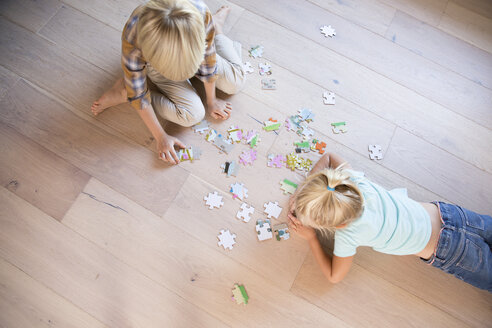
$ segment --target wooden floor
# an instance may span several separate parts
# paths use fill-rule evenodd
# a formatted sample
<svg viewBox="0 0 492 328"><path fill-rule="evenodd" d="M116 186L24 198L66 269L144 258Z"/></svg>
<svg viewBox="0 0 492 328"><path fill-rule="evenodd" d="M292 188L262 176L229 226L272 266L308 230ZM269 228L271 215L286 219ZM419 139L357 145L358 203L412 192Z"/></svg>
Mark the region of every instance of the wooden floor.
<svg viewBox="0 0 492 328"><path fill-rule="evenodd" d="M157 159L154 140L130 105L117 106L94 119L88 107L120 74L120 34L125 21L139 0L4 0L0 2L0 185L0 327L263 327L492 327L492 295L477 289L420 262L417 258L388 256L361 247L351 271L343 282L332 286L322 276L304 240L294 235L289 241L256 241L254 221L262 217L263 202L278 201L284 206L288 198L281 193L278 182L285 177L301 182L301 174L265 167L267 153L290 153L295 135L285 131L262 134L254 167L241 168L237 178L227 178L219 171L223 161L236 158L244 146L237 146L230 155L221 154L190 128L166 127L185 142L203 148L202 159L170 168ZM213 123L214 128L224 132L232 123L244 129L260 129L258 122L273 117L282 120L302 107L311 107L317 116L313 124L317 136L328 143L327 150L337 152L384 187L407 187L411 196L420 201L443 200L460 204L476 211L491 214L492 145L492 3L487 0L233 0L225 32L243 45L243 59L257 65L261 60L247 58L247 48L259 44L265 46L263 61L270 61L279 88L275 91L261 91L258 73L251 74L243 92L230 98L235 108L231 120ZM242 181L250 191L248 200L257 210L248 224L234 218L240 204L228 195L229 184ZM231 287L237 282L245 285L251 299L247 306L237 306L231 299ZM232 251L217 247L217 235L224 227L237 234L237 243ZM224 208L211 211L204 206L203 196L215 190L224 194ZM385 158L380 162L368 160L367 144L382 144ZM328 127L335 121L348 121L349 133L335 136ZM321 95L324 89L336 92L336 106L323 106ZM324 38L318 28L326 24L336 28L336 38ZM215 12L225 1L211 0L206 3Z"/></svg>

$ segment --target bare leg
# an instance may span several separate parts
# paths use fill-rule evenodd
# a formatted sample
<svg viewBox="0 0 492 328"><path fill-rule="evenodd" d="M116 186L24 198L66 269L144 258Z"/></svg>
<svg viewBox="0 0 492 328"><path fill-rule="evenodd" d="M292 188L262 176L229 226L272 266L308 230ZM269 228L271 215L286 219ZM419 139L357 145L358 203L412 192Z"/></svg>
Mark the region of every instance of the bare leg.
<svg viewBox="0 0 492 328"><path fill-rule="evenodd" d="M225 5L224 4L213 16L213 20L216 33L217 34L222 34L223 32L222 28L223 28L225 22L228 15L230 11L231 10L229 6Z"/></svg>
<svg viewBox="0 0 492 328"><path fill-rule="evenodd" d="M97 115L101 113L107 108L121 104L127 102L127 93L124 84L123 78L119 78L115 83L110 89L106 90L102 96L91 105L91 110L94 115Z"/></svg>

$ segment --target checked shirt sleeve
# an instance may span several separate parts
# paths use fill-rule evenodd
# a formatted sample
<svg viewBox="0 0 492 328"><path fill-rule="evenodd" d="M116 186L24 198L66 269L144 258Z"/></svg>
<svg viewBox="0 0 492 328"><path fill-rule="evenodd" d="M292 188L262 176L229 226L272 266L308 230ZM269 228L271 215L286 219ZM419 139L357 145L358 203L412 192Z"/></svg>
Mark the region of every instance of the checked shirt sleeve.
<svg viewBox="0 0 492 328"><path fill-rule="evenodd" d="M196 75L195 76L199 79L204 82L213 82L217 80L218 76L216 75L217 71L216 61L215 36L215 30L212 19L212 15L208 8L205 7L204 18L206 38L206 44L205 55L204 60L200 66Z"/></svg>
<svg viewBox="0 0 492 328"><path fill-rule="evenodd" d="M146 61L143 57L141 50L135 46L136 42L136 24L138 19L138 15L133 15L126 24L122 36L122 55L121 62L124 75L124 82L127 93L128 100L135 109L140 110L150 106L151 102L150 97L150 93L147 86L146 73Z"/></svg>

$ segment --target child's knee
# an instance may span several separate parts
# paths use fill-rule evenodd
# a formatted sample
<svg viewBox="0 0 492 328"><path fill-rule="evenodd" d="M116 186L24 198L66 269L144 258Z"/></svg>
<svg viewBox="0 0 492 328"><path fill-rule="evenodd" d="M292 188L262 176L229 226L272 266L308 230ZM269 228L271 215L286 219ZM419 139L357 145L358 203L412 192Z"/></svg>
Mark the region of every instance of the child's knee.
<svg viewBox="0 0 492 328"><path fill-rule="evenodd" d="M185 110L181 110L180 112L182 113L181 118L181 125L185 127L190 127L202 121L205 115L205 109L202 103L197 104L193 104L193 106L192 107Z"/></svg>

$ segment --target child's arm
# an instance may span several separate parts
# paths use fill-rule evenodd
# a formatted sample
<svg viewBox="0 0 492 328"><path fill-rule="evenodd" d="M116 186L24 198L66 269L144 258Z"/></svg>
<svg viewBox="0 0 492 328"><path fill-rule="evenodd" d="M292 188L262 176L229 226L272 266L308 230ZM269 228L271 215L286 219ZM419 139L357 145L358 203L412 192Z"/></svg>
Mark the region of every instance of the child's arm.
<svg viewBox="0 0 492 328"><path fill-rule="evenodd" d="M334 153L331 153L327 152L329 153L324 154L320 159L314 166L310 172L309 175L316 173L323 169L328 168L332 168L334 169L346 162L342 157ZM346 168L351 168L349 164L347 164Z"/></svg>
<svg viewBox="0 0 492 328"><path fill-rule="evenodd" d="M332 283L338 283L346 276L350 269L354 256L346 257L340 257L334 256L331 258L324 252L313 228L305 226L290 213L288 214L289 222L289 227L309 242L310 247L317 262L326 278Z"/></svg>
<svg viewBox="0 0 492 328"><path fill-rule="evenodd" d="M223 100L216 98L215 82L209 82L203 81L204 85L205 91L206 96L207 108L211 116L216 119L220 119L224 120L230 117L232 108L232 104Z"/></svg>

